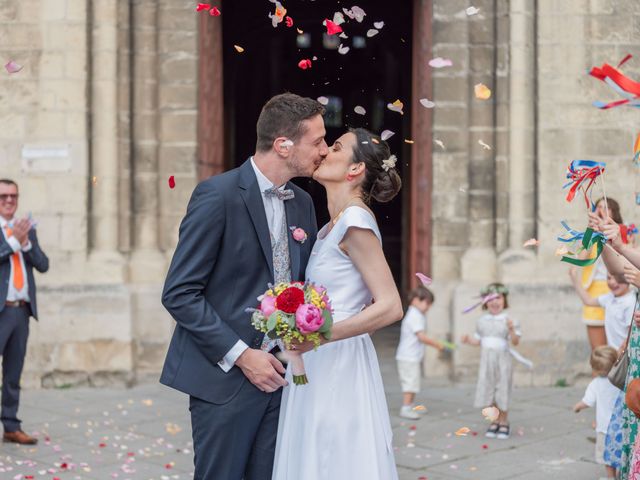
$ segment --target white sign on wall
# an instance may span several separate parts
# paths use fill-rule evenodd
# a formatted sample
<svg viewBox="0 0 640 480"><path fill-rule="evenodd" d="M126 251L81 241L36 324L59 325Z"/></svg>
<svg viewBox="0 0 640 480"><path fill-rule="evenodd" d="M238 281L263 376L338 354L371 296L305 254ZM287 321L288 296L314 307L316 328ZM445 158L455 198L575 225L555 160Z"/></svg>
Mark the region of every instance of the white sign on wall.
<svg viewBox="0 0 640 480"><path fill-rule="evenodd" d="M22 168L23 172L41 173L45 172L58 173L70 172L72 169L72 164L70 156L70 145L24 145L22 149Z"/></svg>

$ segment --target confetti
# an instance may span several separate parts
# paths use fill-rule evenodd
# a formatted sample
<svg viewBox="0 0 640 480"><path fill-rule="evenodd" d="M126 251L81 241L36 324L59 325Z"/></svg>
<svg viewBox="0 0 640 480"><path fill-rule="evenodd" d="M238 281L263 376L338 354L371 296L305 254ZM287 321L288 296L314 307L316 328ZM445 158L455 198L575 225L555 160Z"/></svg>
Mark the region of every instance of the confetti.
<svg viewBox="0 0 640 480"><path fill-rule="evenodd" d="M325 96L321 96L317 98L317 101L321 104L325 106L329 103L329 99Z"/></svg>
<svg viewBox="0 0 640 480"><path fill-rule="evenodd" d="M366 114L366 110L361 106L360 107L359 105L355 107L354 110L355 113L360 115L364 115Z"/></svg>
<svg viewBox="0 0 640 480"><path fill-rule="evenodd" d="M347 39L349 38L343 31L339 36L340 38Z"/></svg>
<svg viewBox="0 0 640 480"><path fill-rule="evenodd" d="M415 275L420 281L424 287L429 287L432 283L432 279L424 274L419 272L418 271Z"/></svg>
<svg viewBox="0 0 640 480"><path fill-rule="evenodd" d="M286 16L285 19L285 25L290 28L293 27L294 23L292 18L290 16Z"/></svg>
<svg viewBox="0 0 640 480"><path fill-rule="evenodd" d="M475 15L479 13L479 9L473 6L469 6L465 11L465 12L467 16L471 16Z"/></svg>
<svg viewBox="0 0 640 480"><path fill-rule="evenodd" d="M307 59L303 59L298 63L298 67L303 70L305 70L312 67L312 63L311 60Z"/></svg>
<svg viewBox="0 0 640 480"><path fill-rule="evenodd" d="M394 134L395 136L395 132L389 130L385 130L381 133L380 138L384 141L385 141L392 137Z"/></svg>
<svg viewBox="0 0 640 480"><path fill-rule="evenodd" d="M297 33L301 35L305 32L302 29L298 28L296 28Z"/></svg>
<svg viewBox="0 0 640 480"><path fill-rule="evenodd" d="M97 185L98 181L98 180L97 176L93 176L92 179L92 183L95 187Z"/></svg>
<svg viewBox="0 0 640 480"><path fill-rule="evenodd" d="M170 176L168 180L168 184L171 189L175 188L175 184L176 185L174 175Z"/></svg>
<svg viewBox="0 0 640 480"><path fill-rule="evenodd" d="M333 17L333 21L336 25L340 25L344 23L345 23L345 19L342 13L338 12L335 12Z"/></svg>
<svg viewBox="0 0 640 480"><path fill-rule="evenodd" d="M366 34L367 37L370 38L378 34L379 32L378 30L374 29L369 29Z"/></svg>
<svg viewBox="0 0 640 480"><path fill-rule="evenodd" d="M12 60L10 60L6 65L5 63L5 68L9 74L12 74L20 72L22 70L23 66L19 65L19 64Z"/></svg>
<svg viewBox="0 0 640 480"><path fill-rule="evenodd" d="M211 7L211 5L203 3L198 3L198 4L196 7L196 11L199 12L203 10L209 10Z"/></svg>
<svg viewBox="0 0 640 480"><path fill-rule="evenodd" d="M538 246L540 245L540 241L534 238L531 238L523 243L523 247L531 247Z"/></svg>
<svg viewBox="0 0 640 480"><path fill-rule="evenodd" d="M426 412L427 410L427 408L423 405L417 405L412 409L415 411L422 412Z"/></svg>
<svg viewBox="0 0 640 480"><path fill-rule="evenodd" d="M495 407L491 406L493 407L487 407L483 409L482 410L482 414L485 419L491 422L495 421L498 418L499 414L499 410Z"/></svg>
<svg viewBox="0 0 640 480"><path fill-rule="evenodd" d="M463 427L459 429L455 432L456 437L457 436L465 436L471 431L470 429L466 427Z"/></svg>
<svg viewBox="0 0 640 480"><path fill-rule="evenodd" d="M343 12L351 19L355 19L358 23L361 23L366 15L365 11L361 8L357 6L353 6L350 10L345 8L343 8Z"/></svg>
<svg viewBox="0 0 640 480"><path fill-rule="evenodd" d="M633 149L633 161L636 165L640 164L640 133L639 133L636 138Z"/></svg>
<svg viewBox="0 0 640 480"><path fill-rule="evenodd" d="M270 13L268 15L272 22L272 25L275 29L279 23L282 23L287 12L287 11L282 5L279 1L275 1L276 6L275 9L275 13Z"/></svg>
<svg viewBox="0 0 640 480"><path fill-rule="evenodd" d="M482 447L483 450L486 450L490 447L486 444L483 444Z"/></svg>
<svg viewBox="0 0 640 480"><path fill-rule="evenodd" d="M426 108L433 108L435 107L435 103L426 98L423 98L419 100L420 104Z"/></svg>
<svg viewBox="0 0 640 480"><path fill-rule="evenodd" d="M404 142L408 144L414 144L414 141L409 139L404 139Z"/></svg>
<svg viewBox="0 0 640 480"><path fill-rule="evenodd" d="M449 67L453 65L452 61L450 59L446 59L441 57L435 57L428 62L429 66L433 67L434 68L440 68Z"/></svg>
<svg viewBox="0 0 640 480"><path fill-rule="evenodd" d="M486 100L490 98L491 96L491 91L487 86L482 83L479 83L474 86L474 93L476 98L482 100Z"/></svg>
<svg viewBox="0 0 640 480"><path fill-rule="evenodd" d="M560 246L562 247L557 248L555 252L555 256L573 255L573 253L569 252L569 250L564 246Z"/></svg>
<svg viewBox="0 0 640 480"><path fill-rule="evenodd" d="M443 144L442 140L436 139L434 139L434 143L444 150L446 149L444 143Z"/></svg>
<svg viewBox="0 0 640 480"><path fill-rule="evenodd" d="M385 24L383 21L379 21L381 22L374 22L374 27L379 30L383 28Z"/></svg>
<svg viewBox="0 0 640 480"><path fill-rule="evenodd" d="M210 11L210 15L213 16L217 16L215 17L221 16L221 11L216 7L212 7Z"/></svg>
<svg viewBox="0 0 640 480"><path fill-rule="evenodd" d="M403 104L399 99L393 102L394 103L387 104L387 108L390 110L400 113L402 116L403 112Z"/></svg>
<svg viewBox="0 0 640 480"><path fill-rule="evenodd" d="M477 142L486 150L491 150L491 146L487 144L482 140L481 139Z"/></svg>
<svg viewBox="0 0 640 480"><path fill-rule="evenodd" d="M342 43L339 45L338 52L343 55L344 55L348 53L350 49L350 47L345 47Z"/></svg>
<svg viewBox="0 0 640 480"><path fill-rule="evenodd" d="M235 48L237 52L242 53L244 52L244 48L238 45L234 45L234 49Z"/></svg>
<svg viewBox="0 0 640 480"><path fill-rule="evenodd" d="M288 139L281 143L281 146L285 148L289 148L293 146L294 144L294 142L292 140Z"/></svg>
<svg viewBox="0 0 640 480"><path fill-rule="evenodd" d="M339 33L343 31L341 27L333 22L333 21L326 19L324 21L324 25L326 26L328 35L333 35Z"/></svg>

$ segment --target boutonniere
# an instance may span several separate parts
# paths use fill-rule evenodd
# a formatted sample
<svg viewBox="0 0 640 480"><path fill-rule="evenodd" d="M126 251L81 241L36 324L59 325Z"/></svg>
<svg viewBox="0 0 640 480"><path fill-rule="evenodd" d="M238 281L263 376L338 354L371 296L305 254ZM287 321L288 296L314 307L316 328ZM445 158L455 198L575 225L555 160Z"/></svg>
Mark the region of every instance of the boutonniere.
<svg viewBox="0 0 640 480"><path fill-rule="evenodd" d="M294 226L290 226L289 229L290 229L292 233L293 239L301 244L302 244L307 240L308 236L304 229Z"/></svg>

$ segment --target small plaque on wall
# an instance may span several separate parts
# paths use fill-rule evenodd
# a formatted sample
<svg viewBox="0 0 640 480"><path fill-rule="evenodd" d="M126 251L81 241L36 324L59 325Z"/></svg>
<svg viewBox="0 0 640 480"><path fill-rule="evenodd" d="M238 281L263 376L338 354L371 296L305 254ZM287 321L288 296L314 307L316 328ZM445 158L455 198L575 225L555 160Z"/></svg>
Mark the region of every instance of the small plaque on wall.
<svg viewBox="0 0 640 480"><path fill-rule="evenodd" d="M24 145L22 149L22 170L25 172L39 173L43 172L58 173L70 172L72 169L72 164L70 156L70 145Z"/></svg>

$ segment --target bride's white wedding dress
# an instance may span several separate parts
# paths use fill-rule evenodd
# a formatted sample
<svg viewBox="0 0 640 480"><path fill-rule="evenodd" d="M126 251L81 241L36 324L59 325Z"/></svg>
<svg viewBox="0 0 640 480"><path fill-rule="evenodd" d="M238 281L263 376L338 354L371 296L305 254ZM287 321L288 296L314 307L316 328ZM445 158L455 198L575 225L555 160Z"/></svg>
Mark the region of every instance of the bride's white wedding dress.
<svg viewBox="0 0 640 480"><path fill-rule="evenodd" d="M365 334L325 345L303 355L309 384L300 386L293 385L290 368L285 376L290 385L284 389L278 427L273 480L396 480L397 474L393 452L390 420L376 353L369 334ZM363 307L371 304L372 297L360 274L348 256L338 246L350 227L371 229L380 240L380 233L374 217L364 208L353 206L347 208L331 230L327 234L328 224L319 231L306 272L306 279L327 288L334 311L334 322L340 322L359 312Z"/></svg>

